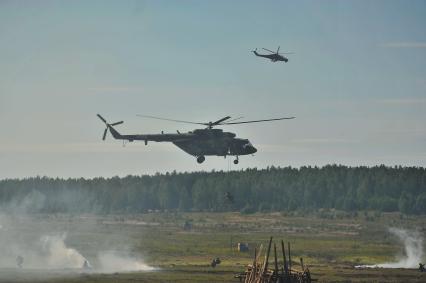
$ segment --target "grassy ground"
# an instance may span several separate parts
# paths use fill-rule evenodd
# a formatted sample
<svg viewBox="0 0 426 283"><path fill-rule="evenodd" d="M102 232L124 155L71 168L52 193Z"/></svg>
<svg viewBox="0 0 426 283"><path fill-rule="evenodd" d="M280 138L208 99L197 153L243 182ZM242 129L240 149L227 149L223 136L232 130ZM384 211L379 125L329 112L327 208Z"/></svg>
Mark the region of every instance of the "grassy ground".
<svg viewBox="0 0 426 283"><path fill-rule="evenodd" d="M401 244L388 233L387 228L392 227L415 229L419 227L424 236L426 229L426 219L419 217L402 217L398 214L387 214L361 213L355 216L336 212L327 212L317 216L287 215L278 213L245 215L237 213L155 213L140 215L114 216L103 217L39 216L24 228L28 231L39 229L51 231L53 226L57 231L68 231L67 245L75 248L94 264L96 252L113 247L118 250L125 249L132 255L142 256L146 263L157 268L157 271L128 273L96 274L58 271L44 272L26 269L18 270L13 268L0 270L0 280L7 282L204 282L238 282L233 275L243 271L245 267L252 259L254 247L262 243L266 244L270 236L290 242L292 246L292 256L296 269L299 257L303 257L305 264L309 265L313 277L322 282L426 282L426 273L405 269L355 269L354 266L360 264L374 264L395 260L395 255L403 253ZM235 248L237 242L247 242L252 249L247 253L238 253ZM210 261L218 256L223 262L215 268L210 267ZM192 229L188 231L183 230L184 221L192 223Z"/></svg>

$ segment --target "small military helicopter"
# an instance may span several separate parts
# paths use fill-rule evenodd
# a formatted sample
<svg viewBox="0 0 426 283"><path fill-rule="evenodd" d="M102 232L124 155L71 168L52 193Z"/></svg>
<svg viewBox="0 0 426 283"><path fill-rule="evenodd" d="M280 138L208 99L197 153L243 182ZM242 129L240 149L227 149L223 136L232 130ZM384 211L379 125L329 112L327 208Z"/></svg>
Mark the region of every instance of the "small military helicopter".
<svg viewBox="0 0 426 283"><path fill-rule="evenodd" d="M257 149L252 145L248 139L236 138L236 134L231 132L225 132L221 129L215 129L214 127L219 126L243 124L292 119L296 117L286 117L269 119L245 121L236 121L241 118L231 119L230 115L216 121L203 123L179 120L143 115L136 115L140 117L163 120L182 123L201 125L206 126L206 128L200 129L196 129L187 133L173 133L147 134L140 134L122 135L113 127L123 123L123 121L113 123L109 123L99 114L96 115L105 123L106 127L101 140L105 140L108 130L115 139L132 142L136 140L141 140L147 145L149 141L160 142L170 142L189 154L195 157L198 163L203 163L205 160L205 156L235 156L234 164L239 164L239 155L247 155L256 153Z"/></svg>
<svg viewBox="0 0 426 283"><path fill-rule="evenodd" d="M267 58L271 60L273 62L281 61L288 62L288 58L280 54L293 54L293 52L279 53L280 47L279 45L278 48L276 52L270 50L265 48L261 48L263 49L271 53L272 54L261 54L257 53L257 47L256 49L252 51L256 56L261 57Z"/></svg>

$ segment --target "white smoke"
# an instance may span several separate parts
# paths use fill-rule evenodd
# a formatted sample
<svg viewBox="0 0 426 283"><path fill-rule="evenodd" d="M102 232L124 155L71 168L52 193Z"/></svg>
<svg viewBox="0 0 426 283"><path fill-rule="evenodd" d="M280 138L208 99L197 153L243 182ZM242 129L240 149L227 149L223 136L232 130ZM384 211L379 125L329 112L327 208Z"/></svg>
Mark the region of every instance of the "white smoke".
<svg viewBox="0 0 426 283"><path fill-rule="evenodd" d="M83 264L86 259L75 249L67 247L65 243L66 233L61 235L48 235L41 237L40 241L41 243L41 249L42 253L39 255L43 268L53 269L76 268L81 268Z"/></svg>
<svg viewBox="0 0 426 283"><path fill-rule="evenodd" d="M26 245L26 247L11 245L12 251L8 252L10 256L7 261L0 262L0 268L13 267L17 266L12 256L22 257L22 268L26 269L53 270L80 270L86 272L97 272L108 273L132 271L150 271L155 269L147 265L142 260L133 258L126 254L115 251L101 252L98 253L96 264L92 265L83 255L74 248L68 247L65 242L66 238L66 233L60 235L56 234L45 235L32 244Z"/></svg>
<svg viewBox="0 0 426 283"><path fill-rule="evenodd" d="M53 234L49 235L45 235L31 243L19 244L19 242L12 242L9 238L9 245L2 248L3 255L0 259L0 268L16 267L15 258L22 257L22 266L29 269L42 269L46 270L51 269L73 269L82 267L85 259L77 250L67 247L64 241L66 237L66 234Z"/></svg>
<svg viewBox="0 0 426 283"><path fill-rule="evenodd" d="M34 190L21 198L13 199L6 203L0 205L0 282L3 278L2 270L8 270L13 269L17 272L24 272L30 270L56 271L73 273L88 272L95 272L109 273L135 271L150 271L155 269L147 265L139 257L131 256L127 251L132 247L123 245L127 238L126 233L117 232L112 235L102 234L103 226L99 226L97 216L89 217L82 217L69 214L46 214L40 213L46 205L47 200L46 195ZM65 193L56 197L63 202L71 198L79 198L78 194ZM69 231L72 241L67 242L67 233L61 231ZM97 235L94 243L90 243L92 235ZM105 248L116 250L105 252Z"/></svg>
<svg viewBox="0 0 426 283"><path fill-rule="evenodd" d="M390 262L372 265L364 265L354 266L357 268L416 268L420 262L422 262L424 252L423 251L423 239L421 235L418 231L407 230L395 228L389 228L389 232L397 237L400 242L404 245L404 256L399 256L395 262Z"/></svg>
<svg viewBox="0 0 426 283"><path fill-rule="evenodd" d="M108 251L99 253L98 257L99 267L99 271L104 272L109 272L113 271L115 272L136 271L151 271L156 269L147 265L141 260L136 259L126 254L122 254L116 251Z"/></svg>

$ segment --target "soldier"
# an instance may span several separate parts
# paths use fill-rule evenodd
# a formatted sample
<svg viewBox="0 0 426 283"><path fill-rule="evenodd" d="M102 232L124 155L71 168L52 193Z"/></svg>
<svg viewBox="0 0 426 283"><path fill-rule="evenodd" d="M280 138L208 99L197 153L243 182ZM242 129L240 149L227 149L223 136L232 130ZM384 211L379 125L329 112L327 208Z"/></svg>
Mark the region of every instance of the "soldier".
<svg viewBox="0 0 426 283"><path fill-rule="evenodd" d="M419 270L420 272L424 272L425 270L425 264L419 263Z"/></svg>
<svg viewBox="0 0 426 283"><path fill-rule="evenodd" d="M230 192L226 192L225 195L225 197L226 201L227 201L232 204L234 204L234 197Z"/></svg>
<svg viewBox="0 0 426 283"><path fill-rule="evenodd" d="M91 269L90 262L89 264L88 260L85 259L82 267L84 270L90 270Z"/></svg>
<svg viewBox="0 0 426 283"><path fill-rule="evenodd" d="M213 259L211 263L211 265L213 268L217 266L216 265L220 264L221 262L220 258L218 257L214 259Z"/></svg>

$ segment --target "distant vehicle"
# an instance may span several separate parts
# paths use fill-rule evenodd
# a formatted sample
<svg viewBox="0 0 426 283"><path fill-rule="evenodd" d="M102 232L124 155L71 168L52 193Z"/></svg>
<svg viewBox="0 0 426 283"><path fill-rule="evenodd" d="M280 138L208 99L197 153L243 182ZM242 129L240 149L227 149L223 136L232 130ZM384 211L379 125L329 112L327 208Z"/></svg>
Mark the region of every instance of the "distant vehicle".
<svg viewBox="0 0 426 283"><path fill-rule="evenodd" d="M261 57L267 58L271 60L273 62L281 61L288 62L288 58L280 54L293 54L293 52L291 52L279 53L280 47L279 45L278 48L276 52L270 50L265 48L261 48L263 49L271 53L272 54L261 54L257 53L257 47L256 49L252 51L256 56Z"/></svg>
<svg viewBox="0 0 426 283"><path fill-rule="evenodd" d="M205 160L205 156L235 156L234 164L239 164L239 155L247 155L256 153L257 149L252 145L248 139L236 138L236 134L231 132L225 132L221 129L213 129L213 127L218 126L253 123L291 119L296 117L286 117L269 119L234 122L240 118L232 119L229 115L214 122L201 123L170 119L143 115L137 115L141 117L156 119L176 122L203 125L207 128L200 129L196 129L187 133L180 133L178 130L177 133L145 134L122 135L113 127L124 122L108 123L100 114L96 115L105 123L106 127L104 131L102 139L105 140L108 130L115 139L132 142L136 140L144 141L147 146L148 141L163 142L171 142L178 147L187 153L195 157L198 163L203 163Z"/></svg>

